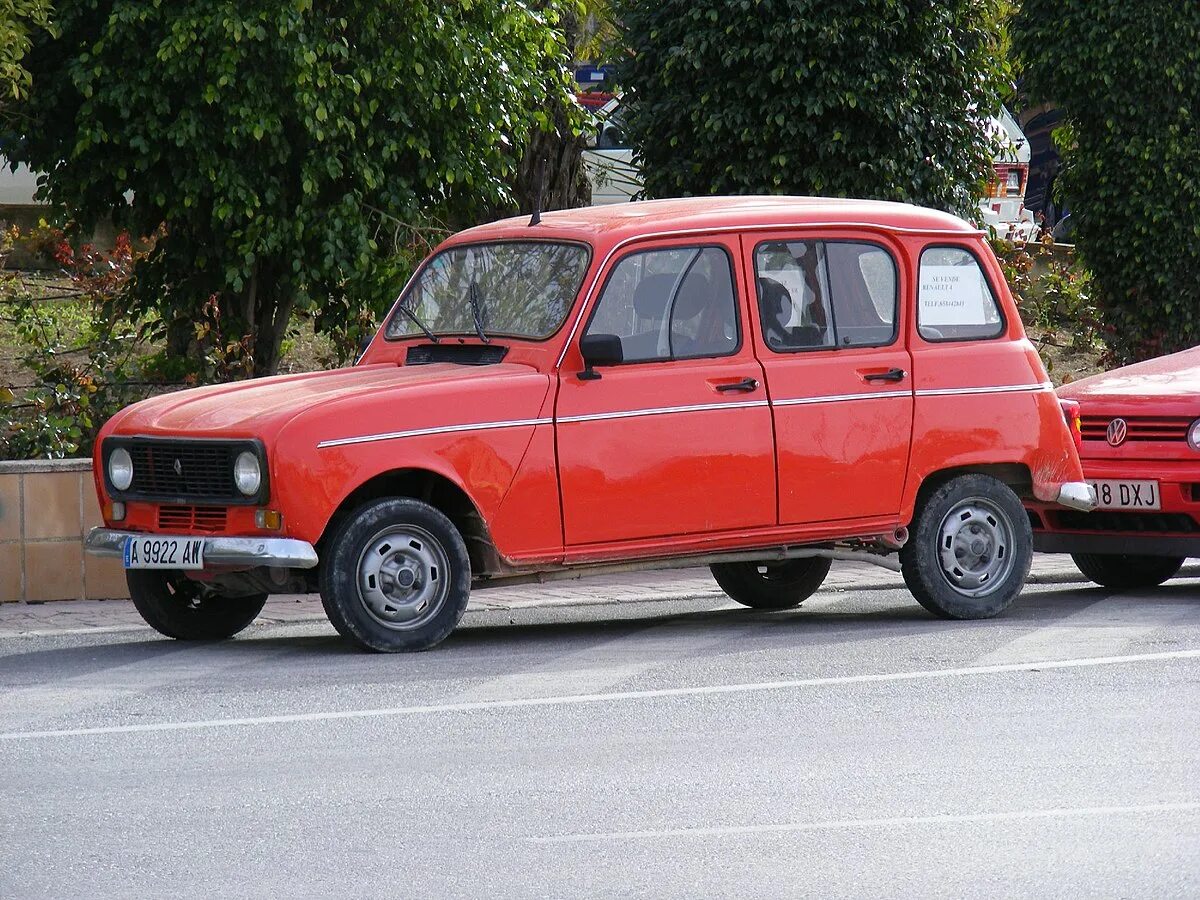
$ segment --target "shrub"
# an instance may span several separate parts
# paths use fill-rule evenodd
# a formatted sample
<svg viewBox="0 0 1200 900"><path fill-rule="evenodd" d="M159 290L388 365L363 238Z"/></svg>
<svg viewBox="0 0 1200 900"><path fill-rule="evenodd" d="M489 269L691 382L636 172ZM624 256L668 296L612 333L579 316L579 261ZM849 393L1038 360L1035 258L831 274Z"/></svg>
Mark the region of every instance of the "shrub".
<svg viewBox="0 0 1200 900"><path fill-rule="evenodd" d="M569 91L555 0L532 6L515 0L450 4L353 0L331 5L309 1L217 3L207 0L79 0L56 11L57 36L37 35L25 59L33 86L15 109L23 118L0 130L0 142L9 158L49 173L45 196L69 209L84 227L109 214L137 235L167 226L153 253L140 263L129 287L138 314L161 310L175 354L191 339L192 321L216 299L227 338L246 342L250 375L274 372L292 312L329 306L321 320L326 329L351 325L359 307L383 306L395 295L394 270L377 235L390 218L409 220L427 206L467 217L476 208L506 199L507 184L548 90Z"/></svg>
<svg viewBox="0 0 1200 900"><path fill-rule="evenodd" d="M1013 26L1013 43L1025 71L1027 88L1034 97L1057 101L1066 113L1067 125L1055 136L1065 164L1058 181L1060 196L1071 211L1078 254L1092 273L1115 362L1126 362L1200 344L1200 146L1200 4L1157 0L1137 4L1112 0L1025 0Z"/></svg>
<svg viewBox="0 0 1200 900"><path fill-rule="evenodd" d="M642 168L648 196L766 193L816 194L909 201L972 216L997 147L985 123L999 108L1005 69L998 48L1000 6L992 0L949 0L939 3L898 3L893 0L738 0L661 0L655 3L619 0L615 4L629 51L620 71L630 138Z"/></svg>

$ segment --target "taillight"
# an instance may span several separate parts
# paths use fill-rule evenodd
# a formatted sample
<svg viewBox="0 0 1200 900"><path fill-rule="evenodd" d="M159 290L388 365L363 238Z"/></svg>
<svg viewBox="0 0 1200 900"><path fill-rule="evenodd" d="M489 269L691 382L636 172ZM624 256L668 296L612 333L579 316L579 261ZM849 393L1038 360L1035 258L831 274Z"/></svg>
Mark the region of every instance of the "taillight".
<svg viewBox="0 0 1200 900"><path fill-rule="evenodd" d="M1080 404L1076 400L1060 399L1059 403L1065 420L1077 448L1081 448L1082 437Z"/></svg>

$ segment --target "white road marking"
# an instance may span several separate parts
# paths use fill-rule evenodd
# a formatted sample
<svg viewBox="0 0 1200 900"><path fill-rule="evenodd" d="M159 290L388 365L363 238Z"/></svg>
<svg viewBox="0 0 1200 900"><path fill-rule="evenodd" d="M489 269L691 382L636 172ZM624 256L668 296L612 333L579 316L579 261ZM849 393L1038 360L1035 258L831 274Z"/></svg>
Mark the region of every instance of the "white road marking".
<svg viewBox="0 0 1200 900"><path fill-rule="evenodd" d="M898 827L921 825L950 825L1046 819L1101 817L1172 812L1187 812L1200 811L1200 802L1167 803L1119 806L1036 809L986 813L913 816L754 825L568 834L526 838L529 842L542 844L563 843L608 842L677 837L699 837L790 832L805 832Z"/></svg>
<svg viewBox="0 0 1200 900"><path fill-rule="evenodd" d="M1129 649L1131 644L1159 630L1168 630L1185 622L1200 623L1200 606L1188 598L1147 595L1146 600L1126 595L1103 598L1073 614L1013 639L974 661L978 665L986 665L1041 661L1065 657L1102 656L1118 654Z"/></svg>
<svg viewBox="0 0 1200 900"><path fill-rule="evenodd" d="M845 685L928 680L1018 672L1030 672L1200 658L1200 649L1181 650L1120 656L902 672L820 677L765 682L673 688L518 699L286 714L254 717L137 724L8 733L0 733L0 741L94 735L195 730L216 728L377 718L535 707L565 706L672 697L704 696Z"/></svg>

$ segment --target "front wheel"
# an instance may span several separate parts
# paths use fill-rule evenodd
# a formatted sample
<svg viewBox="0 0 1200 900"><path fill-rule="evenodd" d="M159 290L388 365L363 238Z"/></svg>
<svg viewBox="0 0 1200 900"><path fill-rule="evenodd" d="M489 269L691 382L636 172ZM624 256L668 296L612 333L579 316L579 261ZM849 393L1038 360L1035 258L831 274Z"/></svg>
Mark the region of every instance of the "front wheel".
<svg viewBox="0 0 1200 900"><path fill-rule="evenodd" d="M1177 574L1185 561L1184 557L1165 557L1141 555L1072 553L1073 560L1079 569L1088 579L1102 586L1118 589L1148 588L1157 586Z"/></svg>
<svg viewBox="0 0 1200 900"><path fill-rule="evenodd" d="M742 562L713 564L710 569L719 586L731 599L748 607L765 610L778 610L796 607L820 587L832 566L829 558L812 557L772 562Z"/></svg>
<svg viewBox="0 0 1200 900"><path fill-rule="evenodd" d="M132 601L143 619L152 627L165 636L186 641L215 641L229 638L246 628L260 613L267 599L266 594L234 598L223 596L175 571L163 570L127 570L126 578Z"/></svg>
<svg viewBox="0 0 1200 900"><path fill-rule="evenodd" d="M382 652L416 651L431 648L447 638L464 615L471 585L471 569L463 537L447 516L426 503L406 498L391 498L364 505L340 525L331 541L320 573L320 593L326 613L338 632L364 648Z"/></svg>
<svg viewBox="0 0 1200 900"><path fill-rule="evenodd" d="M925 609L943 618L976 619L993 617L1007 608L1018 596L1028 575L1032 558L1032 538L1030 525L1019 498L1007 485L989 475L971 474L952 478L933 491L918 508L909 539L900 552L903 577L911 593Z"/></svg>

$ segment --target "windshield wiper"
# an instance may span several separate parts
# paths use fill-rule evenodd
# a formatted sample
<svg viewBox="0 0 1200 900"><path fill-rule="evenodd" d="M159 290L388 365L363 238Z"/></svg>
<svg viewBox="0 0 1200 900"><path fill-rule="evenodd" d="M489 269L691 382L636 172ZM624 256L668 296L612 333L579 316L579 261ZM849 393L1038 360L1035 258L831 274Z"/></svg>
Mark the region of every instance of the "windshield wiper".
<svg viewBox="0 0 1200 900"><path fill-rule="evenodd" d="M427 327L415 313L402 303L399 307L400 311L406 315L415 325L421 329L431 342L435 343L439 343L440 339Z"/></svg>
<svg viewBox="0 0 1200 900"><path fill-rule="evenodd" d="M478 298L478 291L476 281L472 280L469 287L468 297L472 308L475 330L481 341L486 344L490 343L490 339L486 336L484 329L484 317L482 301Z"/></svg>

